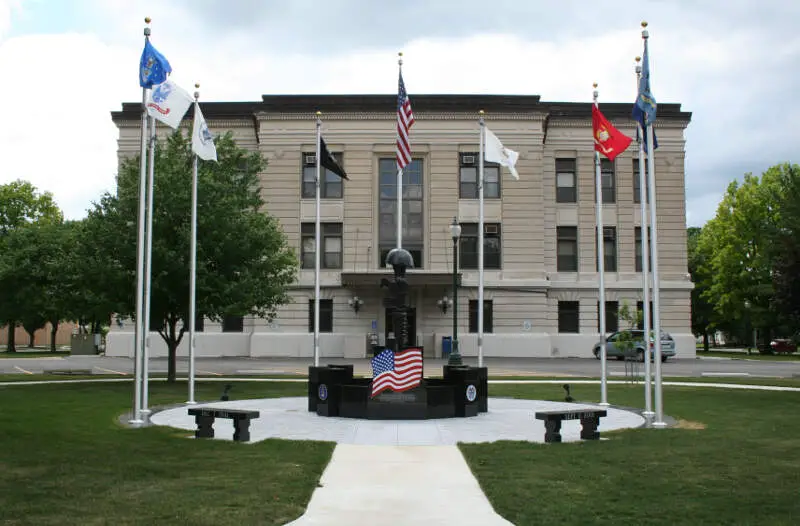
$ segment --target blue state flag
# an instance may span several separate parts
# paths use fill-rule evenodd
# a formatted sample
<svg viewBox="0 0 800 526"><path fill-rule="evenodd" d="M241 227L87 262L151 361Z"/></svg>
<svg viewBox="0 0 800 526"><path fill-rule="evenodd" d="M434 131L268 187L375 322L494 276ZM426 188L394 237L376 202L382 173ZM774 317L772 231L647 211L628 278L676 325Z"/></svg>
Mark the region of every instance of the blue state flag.
<svg viewBox="0 0 800 526"><path fill-rule="evenodd" d="M655 122L657 111L657 103L650 89L649 51L646 40L644 46L642 72L639 81L638 91L636 100L633 106L632 118L639 123L645 135L644 141L645 145L645 152L648 148L646 138L646 128ZM659 145L653 130L653 149L657 149ZM637 128L637 138L639 133Z"/></svg>
<svg viewBox="0 0 800 526"><path fill-rule="evenodd" d="M151 88L155 85L163 83L167 78L168 74L172 72L171 67L167 59L151 45L149 39L147 39L141 56L139 74L140 86L144 88Z"/></svg>

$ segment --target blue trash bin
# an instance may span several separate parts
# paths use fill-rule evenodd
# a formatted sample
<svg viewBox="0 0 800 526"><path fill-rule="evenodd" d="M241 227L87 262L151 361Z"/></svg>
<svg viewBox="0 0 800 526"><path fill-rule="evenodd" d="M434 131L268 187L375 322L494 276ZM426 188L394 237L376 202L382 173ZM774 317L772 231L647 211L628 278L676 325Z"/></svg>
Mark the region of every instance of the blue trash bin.
<svg viewBox="0 0 800 526"><path fill-rule="evenodd" d="M444 336L442 339L442 354L443 358L448 358L451 353L452 349L452 337L448 336Z"/></svg>

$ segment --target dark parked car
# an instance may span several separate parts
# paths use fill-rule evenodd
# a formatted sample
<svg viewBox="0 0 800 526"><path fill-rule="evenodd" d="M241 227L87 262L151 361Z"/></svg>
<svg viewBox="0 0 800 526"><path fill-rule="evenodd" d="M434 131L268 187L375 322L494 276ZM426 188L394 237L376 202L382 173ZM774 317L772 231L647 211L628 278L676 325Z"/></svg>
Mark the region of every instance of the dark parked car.
<svg viewBox="0 0 800 526"><path fill-rule="evenodd" d="M622 340L626 339L626 335L630 335L633 345L631 352L639 361L644 361L645 347L645 338L644 331L635 329L620 331L613 333L606 338L606 352L608 358L614 357L620 360L625 359L625 352L620 344ZM661 338L662 362L666 362L669 357L674 357L676 353L675 348L675 343L670 334L662 331ZM600 342L597 342L592 350L595 358L600 359ZM649 342L650 354L650 359L654 359L654 338L651 337Z"/></svg>
<svg viewBox="0 0 800 526"><path fill-rule="evenodd" d="M770 342L770 351L777 353L794 353L797 351L797 347L794 341L790 339L775 339Z"/></svg>

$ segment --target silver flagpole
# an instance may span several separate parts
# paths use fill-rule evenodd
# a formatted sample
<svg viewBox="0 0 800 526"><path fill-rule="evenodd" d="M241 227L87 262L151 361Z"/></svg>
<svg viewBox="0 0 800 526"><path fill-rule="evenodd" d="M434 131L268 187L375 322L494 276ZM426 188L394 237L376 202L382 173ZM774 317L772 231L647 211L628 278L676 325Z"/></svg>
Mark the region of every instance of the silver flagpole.
<svg viewBox="0 0 800 526"><path fill-rule="evenodd" d="M484 174L485 130L484 111L480 109L479 114L480 131L479 140L479 157L480 161L478 179L479 216L478 233L478 272L479 276L478 291L478 367L483 367L483 347L484 325Z"/></svg>
<svg viewBox="0 0 800 526"><path fill-rule="evenodd" d="M146 179L147 133L147 113L146 109L147 89L142 88L142 122L140 162L138 228L137 247L137 276L135 326L134 333L134 404L132 417L129 423L133 425L139 425L143 423L141 411L141 362L143 307L143 276L144 256ZM149 40L151 30L147 25L144 29L145 41ZM150 19L146 17L145 22L149 25Z"/></svg>
<svg viewBox="0 0 800 526"><path fill-rule="evenodd" d="M396 248L402 248L403 215L402 214L403 205L402 192L402 185L403 171L398 164L397 179L396 183L397 185L397 217ZM403 63L402 58L402 52L398 54L400 58L398 60L399 69L401 72ZM397 331L394 336L398 337Z"/></svg>
<svg viewBox="0 0 800 526"><path fill-rule="evenodd" d="M195 326L197 314L196 313L196 265L197 243L197 197L198 175L198 155L193 153L192 176L191 219L190 262L190 293L188 322L189 326L189 363L188 378L189 388L187 404L195 404ZM199 91L194 91L194 114L196 120L198 113L198 105ZM199 84L195 83L195 89L199 88Z"/></svg>
<svg viewBox="0 0 800 526"><path fill-rule="evenodd" d="M649 178L648 183L648 191L650 199L650 217L652 241L651 251L652 261L652 274L654 326L655 364L655 381L654 398L656 415L652 426L659 427L666 427L663 416L663 405L661 367L662 352L661 345L660 300L660 284L659 271L657 213L656 195L654 138L653 123L647 123L648 165ZM649 34L647 30L643 28L642 35L646 52L647 50ZM645 22L642 27L646 27Z"/></svg>
<svg viewBox="0 0 800 526"><path fill-rule="evenodd" d="M321 240L320 210L321 206L320 197L321 169L321 122L320 118L321 112L317 110L316 129L316 170L315 193L315 283L314 310L314 365L318 368L320 355L319 340L320 332L319 327L320 283L320 262Z"/></svg>
<svg viewBox="0 0 800 526"><path fill-rule="evenodd" d="M145 269L145 278L143 304L144 310L143 327L142 380L142 412L145 416L150 414L149 405L149 369L150 337L150 323L152 264L152 234L154 191L154 175L156 132L156 120L150 116L150 133L147 202Z"/></svg>
<svg viewBox="0 0 800 526"><path fill-rule="evenodd" d="M641 209L641 242L642 264L643 314L643 325L647 350L645 362L645 408L643 415L651 418L654 414L652 408L652 378L651 365L649 357L649 335L651 330L650 323L650 259L649 255L647 205L647 179L645 175L645 131L637 122L639 150L639 194ZM641 73L641 67L638 63L642 57L636 57L637 90Z"/></svg>
<svg viewBox="0 0 800 526"><path fill-rule="evenodd" d="M596 207L596 235L598 267L598 279L599 283L598 296L599 323L601 358L601 400L600 405L609 405L607 391L607 367L606 330L604 266L604 244L602 210L602 185L600 153L595 149L594 154L595 165ZM594 82L593 103L598 106L598 98L597 83Z"/></svg>

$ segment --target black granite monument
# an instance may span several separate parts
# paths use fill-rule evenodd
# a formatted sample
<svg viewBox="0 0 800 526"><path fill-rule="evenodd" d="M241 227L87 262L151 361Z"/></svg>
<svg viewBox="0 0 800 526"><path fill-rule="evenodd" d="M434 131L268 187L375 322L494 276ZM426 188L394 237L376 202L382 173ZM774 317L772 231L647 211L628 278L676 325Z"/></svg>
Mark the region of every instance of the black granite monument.
<svg viewBox="0 0 800 526"><path fill-rule="evenodd" d="M308 398L308 410L319 415L381 420L446 418L475 416L488 410L488 375L486 367L456 366L443 366L443 378L422 378L419 386L402 392L385 391L373 397L371 388L372 378L353 377L353 365L328 365L323 367L309 367ZM394 275L392 280L382 279L379 286L388 290L383 304L391 309L395 335L394 339L387 339L386 348L396 353L409 349L407 314L409 307L407 302L409 285L406 279L406 270L414 267L412 255L407 251L399 247L390 251L385 262L393 267Z"/></svg>

